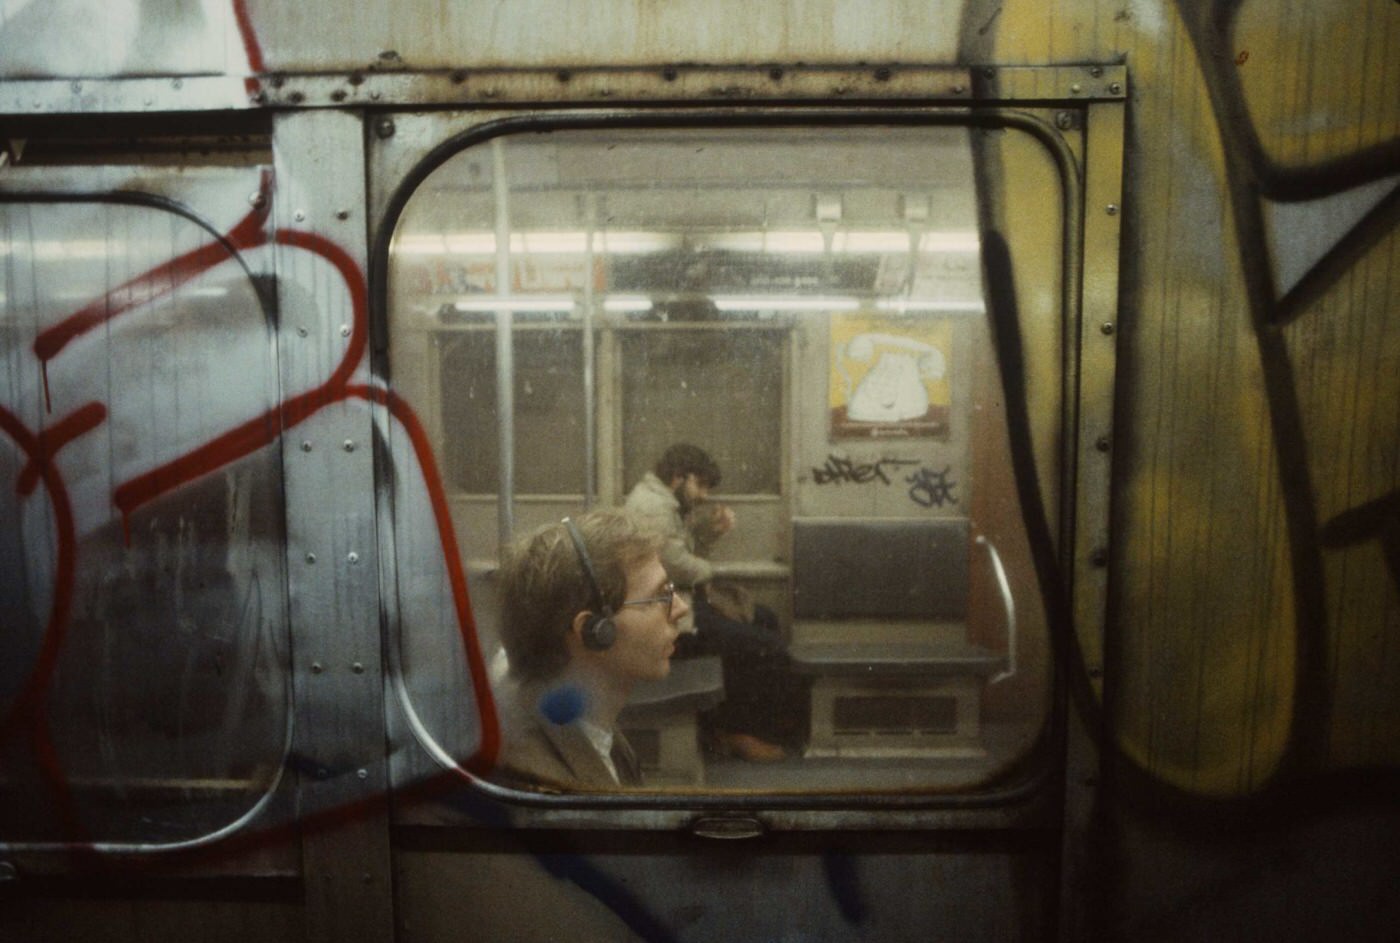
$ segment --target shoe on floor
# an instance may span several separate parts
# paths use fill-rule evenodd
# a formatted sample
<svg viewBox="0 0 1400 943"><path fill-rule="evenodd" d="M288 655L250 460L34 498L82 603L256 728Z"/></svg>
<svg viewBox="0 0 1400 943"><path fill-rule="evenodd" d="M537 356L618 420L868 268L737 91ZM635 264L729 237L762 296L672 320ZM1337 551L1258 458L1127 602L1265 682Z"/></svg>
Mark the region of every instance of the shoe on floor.
<svg viewBox="0 0 1400 943"><path fill-rule="evenodd" d="M737 756L747 761L763 763L780 761L786 758L786 752L782 747L749 734L728 732L718 734L717 740L723 754Z"/></svg>

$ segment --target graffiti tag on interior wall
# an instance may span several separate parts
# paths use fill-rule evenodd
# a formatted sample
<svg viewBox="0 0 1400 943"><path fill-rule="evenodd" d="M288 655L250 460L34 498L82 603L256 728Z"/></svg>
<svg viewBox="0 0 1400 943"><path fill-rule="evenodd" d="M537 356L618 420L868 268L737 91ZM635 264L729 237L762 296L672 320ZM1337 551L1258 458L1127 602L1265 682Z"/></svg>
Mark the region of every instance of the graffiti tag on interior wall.
<svg viewBox="0 0 1400 943"><path fill-rule="evenodd" d="M916 465L912 473L902 477L904 483L909 485L908 496L915 504L925 508L938 507L957 503L954 489L957 483L949 478L952 466L946 466L939 472L921 464L920 460L882 457L874 462L858 462L846 457L829 453L823 466L811 468L813 482L818 486L849 484L859 485L872 484L887 486L894 484L889 470ZM896 471L895 478L901 477Z"/></svg>

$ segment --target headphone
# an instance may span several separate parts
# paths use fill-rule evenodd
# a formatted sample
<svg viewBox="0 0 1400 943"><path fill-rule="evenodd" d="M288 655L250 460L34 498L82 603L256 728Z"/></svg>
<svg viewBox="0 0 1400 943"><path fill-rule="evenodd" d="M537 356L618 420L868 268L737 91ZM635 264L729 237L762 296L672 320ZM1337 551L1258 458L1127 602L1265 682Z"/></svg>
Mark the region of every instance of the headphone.
<svg viewBox="0 0 1400 943"><path fill-rule="evenodd" d="M617 632L612 609L606 603L594 568L581 534L571 518L565 517L562 521L566 528L600 613L589 612L582 627L581 638L586 648L596 651L602 651L611 647L615 641Z"/></svg>

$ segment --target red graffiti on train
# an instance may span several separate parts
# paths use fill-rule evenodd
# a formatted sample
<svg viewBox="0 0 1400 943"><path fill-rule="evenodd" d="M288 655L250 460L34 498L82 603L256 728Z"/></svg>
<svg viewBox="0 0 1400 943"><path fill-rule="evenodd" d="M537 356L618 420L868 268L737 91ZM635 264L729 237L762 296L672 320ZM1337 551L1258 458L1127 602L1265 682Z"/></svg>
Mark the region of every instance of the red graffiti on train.
<svg viewBox="0 0 1400 943"><path fill-rule="evenodd" d="M126 542L130 545L130 517L137 509L274 443L281 435L335 403L360 402L382 408L408 435L432 511L480 722L481 744L463 767L480 774L493 767L499 747L499 726L445 490L427 434L409 404L384 386L350 382L365 358L369 328L368 287L362 269L345 249L319 234L283 228L268 232L267 220L272 188L271 172L263 172L253 210L220 237L123 282L37 335L32 350L42 369L45 410L53 410L47 365L79 338L119 318L136 317L149 306L236 253L274 244L321 258L334 268L350 293L352 316L346 349L335 369L323 382L115 487L111 499L121 514ZM0 721L0 743L25 740L50 791L71 844L80 847L88 841L51 735L45 702L68 630L78 566L77 533L69 490L54 459L64 446L104 424L109 413L102 403L92 402L38 431L28 429L17 415L0 405L0 430L14 442L23 459L16 492L26 497L42 484L51 506L56 535L56 565L53 578L53 599L39 651L14 703Z"/></svg>

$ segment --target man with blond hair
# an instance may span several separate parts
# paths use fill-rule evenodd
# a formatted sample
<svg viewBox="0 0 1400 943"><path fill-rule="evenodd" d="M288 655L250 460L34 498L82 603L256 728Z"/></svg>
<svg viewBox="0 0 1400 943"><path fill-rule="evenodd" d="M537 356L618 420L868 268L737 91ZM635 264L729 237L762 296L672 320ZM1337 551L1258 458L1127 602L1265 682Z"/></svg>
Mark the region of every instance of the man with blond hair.
<svg viewBox="0 0 1400 943"><path fill-rule="evenodd" d="M642 784L635 756L615 722L636 682L667 677L681 621L690 607L676 592L659 558L663 538L622 510L594 511L538 530L506 549L498 579L502 611L501 636L517 688L504 713L503 748L497 777L506 782L566 789L605 789Z"/></svg>

